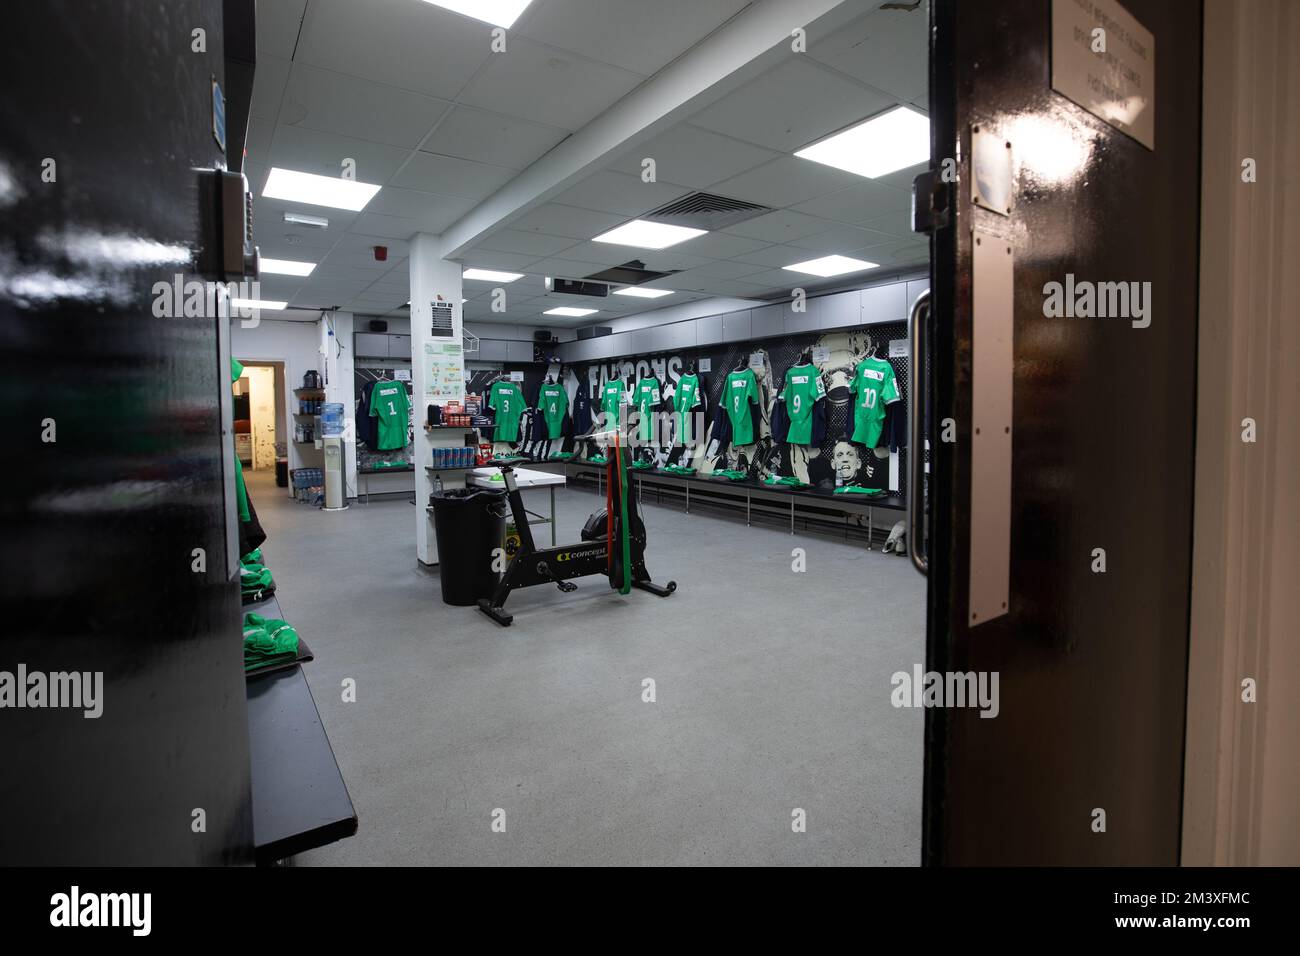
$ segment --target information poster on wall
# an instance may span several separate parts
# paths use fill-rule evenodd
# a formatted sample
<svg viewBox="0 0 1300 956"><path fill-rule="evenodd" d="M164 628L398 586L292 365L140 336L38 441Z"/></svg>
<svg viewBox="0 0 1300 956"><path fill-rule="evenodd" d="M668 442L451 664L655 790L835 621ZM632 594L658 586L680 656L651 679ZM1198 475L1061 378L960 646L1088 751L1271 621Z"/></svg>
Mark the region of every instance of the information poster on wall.
<svg viewBox="0 0 1300 956"><path fill-rule="evenodd" d="M1150 149L1154 149L1155 77L1155 37L1116 0L1054 0L1052 7L1052 88Z"/></svg>
<svg viewBox="0 0 1300 956"><path fill-rule="evenodd" d="M465 377L463 350L461 343L448 343L428 342L424 344L425 360L425 399L437 403L460 400L464 397Z"/></svg>

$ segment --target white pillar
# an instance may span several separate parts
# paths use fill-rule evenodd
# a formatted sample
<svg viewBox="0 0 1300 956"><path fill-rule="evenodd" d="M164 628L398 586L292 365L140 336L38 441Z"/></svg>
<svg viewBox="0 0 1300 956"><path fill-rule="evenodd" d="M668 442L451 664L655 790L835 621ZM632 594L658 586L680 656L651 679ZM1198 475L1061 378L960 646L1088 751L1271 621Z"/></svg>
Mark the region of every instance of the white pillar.
<svg viewBox="0 0 1300 956"><path fill-rule="evenodd" d="M353 419L355 414L355 390L353 346L354 338L354 316L346 312L327 312L321 320L321 346L323 353L321 370L325 378L326 402L343 404L345 422ZM357 470L355 428L355 423L345 431L344 456L345 498L355 498L357 493Z"/></svg>
<svg viewBox="0 0 1300 956"><path fill-rule="evenodd" d="M415 422L416 538L418 559L425 565L437 564L438 559L432 519L426 510L434 476L430 470L433 442L462 444L459 433L439 432L432 435L424 429L429 404L445 405L452 400L464 402L464 358L456 351L463 347L461 263L440 258L441 236L417 234L410 244L409 259L411 302L411 331L413 399ZM453 320L450 336L433 335L433 306L437 303L451 303ZM462 473L440 473L444 486L464 482ZM444 371L443 381L431 381L431 369L436 362Z"/></svg>

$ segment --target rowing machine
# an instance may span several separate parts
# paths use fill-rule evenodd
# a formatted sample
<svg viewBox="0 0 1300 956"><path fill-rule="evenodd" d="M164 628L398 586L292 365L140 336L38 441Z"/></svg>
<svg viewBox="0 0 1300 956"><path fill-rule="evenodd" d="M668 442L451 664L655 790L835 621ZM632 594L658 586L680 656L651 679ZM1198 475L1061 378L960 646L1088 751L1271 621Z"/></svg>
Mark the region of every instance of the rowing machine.
<svg viewBox="0 0 1300 956"><path fill-rule="evenodd" d="M479 609L502 626L510 626L514 617L504 612L504 604L512 590L553 582L562 592L573 592L577 587L570 579L599 574L607 576L611 588L627 594L632 586L666 598L677 589L673 580L662 586L653 583L644 565L646 531L634 498L628 494L626 466L618 449L611 448L607 469L607 508L591 515L583 527L580 543L538 550L535 545L521 494L513 474L513 466L506 464L500 466L520 543L492 597L477 600Z"/></svg>

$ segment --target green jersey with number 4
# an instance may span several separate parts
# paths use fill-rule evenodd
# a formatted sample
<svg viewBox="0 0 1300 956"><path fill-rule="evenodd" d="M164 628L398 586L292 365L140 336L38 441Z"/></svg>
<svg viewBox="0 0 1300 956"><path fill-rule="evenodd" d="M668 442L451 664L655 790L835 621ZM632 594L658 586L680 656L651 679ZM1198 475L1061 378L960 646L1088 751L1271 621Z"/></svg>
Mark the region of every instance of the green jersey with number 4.
<svg viewBox="0 0 1300 956"><path fill-rule="evenodd" d="M388 382L382 381L373 386L370 403L370 415L377 419L377 439L376 450L390 450L405 447L407 443L410 401L404 384L400 382Z"/></svg>
<svg viewBox="0 0 1300 956"><path fill-rule="evenodd" d="M852 440L873 449L879 440L885 416L885 406L900 399L894 370L888 361L868 356L856 365L851 391L854 396L854 426Z"/></svg>
<svg viewBox="0 0 1300 956"><path fill-rule="evenodd" d="M825 392L820 373L816 366L809 364L792 367L787 370L780 398L784 401L787 415L790 423L786 441L791 444L808 444L812 441L813 413L815 402L825 396Z"/></svg>
<svg viewBox="0 0 1300 956"><path fill-rule="evenodd" d="M563 421L568 409L568 400L567 393L563 386L555 383L546 383L540 387L538 399L538 408L542 415L547 428L547 438L556 439L562 436Z"/></svg>
<svg viewBox="0 0 1300 956"><path fill-rule="evenodd" d="M749 404L757 405L760 401L756 377L752 368L729 373L724 386L722 398L732 427L732 445L743 445L753 443L756 437L753 432L753 420Z"/></svg>
<svg viewBox="0 0 1300 956"><path fill-rule="evenodd" d="M525 408L524 396L519 385L511 381L498 381L491 386L487 403L489 408L495 411L495 422L494 441L505 442L514 442L518 440L520 418Z"/></svg>

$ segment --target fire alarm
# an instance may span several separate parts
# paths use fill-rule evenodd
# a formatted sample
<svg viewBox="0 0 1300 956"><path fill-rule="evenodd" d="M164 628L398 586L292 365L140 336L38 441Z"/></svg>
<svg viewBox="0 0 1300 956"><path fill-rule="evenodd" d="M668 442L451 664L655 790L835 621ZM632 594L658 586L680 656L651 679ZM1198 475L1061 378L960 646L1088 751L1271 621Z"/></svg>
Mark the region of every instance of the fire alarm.
<svg viewBox="0 0 1300 956"><path fill-rule="evenodd" d="M381 262L387 259L387 246L375 246L373 248L375 260Z"/></svg>

